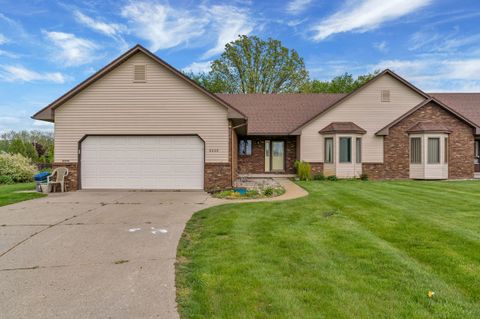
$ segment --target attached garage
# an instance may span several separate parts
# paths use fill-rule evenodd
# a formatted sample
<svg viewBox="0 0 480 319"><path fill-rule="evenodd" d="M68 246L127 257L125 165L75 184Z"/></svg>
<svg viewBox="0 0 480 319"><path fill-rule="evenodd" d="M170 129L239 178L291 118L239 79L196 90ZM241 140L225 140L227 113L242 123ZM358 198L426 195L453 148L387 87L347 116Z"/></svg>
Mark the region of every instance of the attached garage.
<svg viewBox="0 0 480 319"><path fill-rule="evenodd" d="M80 172L82 189L117 189L194 190L204 189L204 142L197 136L88 136L80 143Z"/></svg>

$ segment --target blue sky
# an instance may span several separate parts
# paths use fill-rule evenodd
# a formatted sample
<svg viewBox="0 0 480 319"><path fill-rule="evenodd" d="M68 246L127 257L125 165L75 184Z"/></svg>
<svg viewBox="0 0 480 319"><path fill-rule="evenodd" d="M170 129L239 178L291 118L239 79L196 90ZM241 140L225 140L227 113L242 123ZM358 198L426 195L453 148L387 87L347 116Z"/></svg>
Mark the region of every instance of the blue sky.
<svg viewBox="0 0 480 319"><path fill-rule="evenodd" d="M252 0L221 1L151 0L127 1L118 0L54 1L32 0L0 1L0 131L26 129L52 130L51 124L30 120L30 116L135 44L140 43L177 68L189 71L208 71L209 63L221 53L225 44L241 34L257 35L264 38L270 37L281 40L285 46L296 49L304 59L312 78L325 79L347 72L357 75L389 67L426 91L480 91L480 3L475 0L340 0L336 1L324 0L256 1Z"/></svg>

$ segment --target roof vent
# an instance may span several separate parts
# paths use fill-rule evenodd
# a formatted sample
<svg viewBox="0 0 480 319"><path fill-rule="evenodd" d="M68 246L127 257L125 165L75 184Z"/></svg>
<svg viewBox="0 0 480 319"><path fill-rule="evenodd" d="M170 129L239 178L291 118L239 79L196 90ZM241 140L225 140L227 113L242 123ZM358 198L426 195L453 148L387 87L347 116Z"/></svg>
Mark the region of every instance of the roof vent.
<svg viewBox="0 0 480 319"><path fill-rule="evenodd" d="M139 65L134 65L134 82L146 82L146 65L144 64L137 64Z"/></svg>
<svg viewBox="0 0 480 319"><path fill-rule="evenodd" d="M390 102L390 90L381 90L381 102Z"/></svg>

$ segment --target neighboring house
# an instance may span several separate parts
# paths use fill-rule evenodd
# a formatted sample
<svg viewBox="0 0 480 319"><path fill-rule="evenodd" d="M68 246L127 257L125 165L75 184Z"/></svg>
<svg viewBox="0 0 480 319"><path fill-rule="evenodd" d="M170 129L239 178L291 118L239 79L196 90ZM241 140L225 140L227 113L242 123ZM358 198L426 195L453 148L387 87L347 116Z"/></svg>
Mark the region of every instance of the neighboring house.
<svg viewBox="0 0 480 319"><path fill-rule="evenodd" d="M311 163L313 172L345 178L366 174L371 178L455 179L474 178L474 171L480 171L478 163L480 130L480 94L445 93L427 94L387 69L360 88L349 94L211 94L178 71L141 46L137 45L70 91L34 115L34 119L55 122L55 166L67 166L70 170L69 189L199 189L212 190L230 187L238 174L293 174L295 159Z"/></svg>

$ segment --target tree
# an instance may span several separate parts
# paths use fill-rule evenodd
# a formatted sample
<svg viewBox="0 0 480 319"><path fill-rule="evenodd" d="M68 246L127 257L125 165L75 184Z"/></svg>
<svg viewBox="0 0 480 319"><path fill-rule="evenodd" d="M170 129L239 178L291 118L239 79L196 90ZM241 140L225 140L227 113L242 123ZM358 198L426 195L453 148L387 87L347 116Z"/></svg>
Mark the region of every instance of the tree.
<svg viewBox="0 0 480 319"><path fill-rule="evenodd" d="M18 153L23 155L35 161L42 157L42 161L46 161L51 162L52 158L49 154L53 152L54 143L53 140L53 134L49 132L35 131L29 131L25 130L23 131L13 131L6 133L0 134L0 151L11 153L13 154Z"/></svg>
<svg viewBox="0 0 480 319"><path fill-rule="evenodd" d="M270 38L266 41L254 36L250 36L242 35L236 40L227 44L220 58L212 62L212 69L208 76L200 77L200 82L214 92L235 93L267 93L290 92L297 92L308 79L308 73L305 67L303 60L296 51L282 46L281 42Z"/></svg>
<svg viewBox="0 0 480 319"><path fill-rule="evenodd" d="M197 74L191 73L187 73L186 75L210 92L217 93L221 93L232 92L233 88L230 86L219 77L210 73L201 73Z"/></svg>
<svg viewBox="0 0 480 319"><path fill-rule="evenodd" d="M331 81L312 80L304 84L301 89L301 92L306 93L349 93L361 86L370 80L380 72L378 70L371 73L364 75L360 75L355 80L351 74L345 73L342 75L334 77Z"/></svg>
<svg viewBox="0 0 480 319"><path fill-rule="evenodd" d="M8 153L15 154L19 154L24 155L26 151L25 145L21 139L20 138L16 138L11 141L9 146L8 149Z"/></svg>

